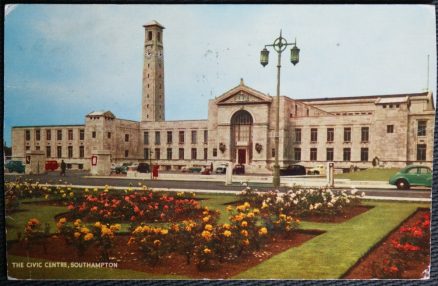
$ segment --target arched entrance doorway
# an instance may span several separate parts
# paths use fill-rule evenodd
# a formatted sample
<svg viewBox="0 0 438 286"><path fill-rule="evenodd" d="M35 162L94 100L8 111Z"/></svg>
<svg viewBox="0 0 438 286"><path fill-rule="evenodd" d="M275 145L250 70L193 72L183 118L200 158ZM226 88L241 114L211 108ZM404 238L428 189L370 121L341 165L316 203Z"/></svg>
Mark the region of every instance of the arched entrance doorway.
<svg viewBox="0 0 438 286"><path fill-rule="evenodd" d="M231 156L232 161L239 164L249 164L252 159L252 135L253 119L251 115L248 111L244 110L239 110L232 116L231 121L231 129L230 127L231 135L231 142L230 146Z"/></svg>

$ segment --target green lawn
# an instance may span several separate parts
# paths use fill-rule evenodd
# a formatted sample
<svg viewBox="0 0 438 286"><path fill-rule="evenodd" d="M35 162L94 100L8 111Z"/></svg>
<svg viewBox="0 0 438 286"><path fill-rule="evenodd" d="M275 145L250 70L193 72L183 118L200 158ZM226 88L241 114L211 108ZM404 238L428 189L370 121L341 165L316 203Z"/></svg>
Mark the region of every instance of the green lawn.
<svg viewBox="0 0 438 286"><path fill-rule="evenodd" d="M359 181L388 181L390 177L400 170L401 169L395 168L372 168L366 170L355 172L349 173L337 174L335 175L335 179L347 179Z"/></svg>
<svg viewBox="0 0 438 286"><path fill-rule="evenodd" d="M384 236L396 227L419 207L431 207L428 203L393 202L375 201L365 201L364 204L373 205L373 209L342 224L302 222L301 229L318 229L327 231L298 247L287 250L232 278L241 279L331 279L339 278L344 273L375 244L381 240ZM27 261L27 257L8 256L9 273L11 277L21 278L82 279L92 278L97 279L182 279L189 277L157 275L134 271L118 269L94 269L84 268L78 269L42 268L29 273L29 269L13 268L10 262ZM22 206L25 211L18 212L7 219L7 239L16 239L16 232L21 231L28 219L35 216L43 222L51 222L52 232L56 231L53 218L58 213L66 211L66 207L50 207L38 205L27 204ZM218 194L197 194L197 198L202 198L202 204L212 209L217 209L221 211L220 222L226 222L228 217L225 204L237 200L236 195ZM29 261L42 261L38 259L30 259ZM123 225L123 229L127 231L127 225Z"/></svg>

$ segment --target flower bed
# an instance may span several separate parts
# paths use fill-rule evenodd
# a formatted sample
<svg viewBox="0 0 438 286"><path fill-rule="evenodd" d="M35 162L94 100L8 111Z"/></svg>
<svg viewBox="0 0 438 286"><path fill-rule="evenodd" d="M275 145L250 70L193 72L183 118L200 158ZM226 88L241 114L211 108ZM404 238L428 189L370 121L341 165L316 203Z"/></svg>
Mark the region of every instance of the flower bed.
<svg viewBox="0 0 438 286"><path fill-rule="evenodd" d="M349 219L354 216L367 211L370 207L360 206L360 198L364 196L364 193L359 194L356 190L346 191L334 191L325 188L315 189L302 189L296 187L285 193L281 193L277 191L271 191L264 193L260 193L255 190L247 188L238 194L241 201L248 201L255 206L261 209L263 214L277 214L281 213L305 220L324 222L341 222Z"/></svg>
<svg viewBox="0 0 438 286"><path fill-rule="evenodd" d="M342 277L346 279L369 279L373 278L386 279L418 279L424 276L430 264L430 210L420 210L403 223L403 224L377 245L352 268Z"/></svg>

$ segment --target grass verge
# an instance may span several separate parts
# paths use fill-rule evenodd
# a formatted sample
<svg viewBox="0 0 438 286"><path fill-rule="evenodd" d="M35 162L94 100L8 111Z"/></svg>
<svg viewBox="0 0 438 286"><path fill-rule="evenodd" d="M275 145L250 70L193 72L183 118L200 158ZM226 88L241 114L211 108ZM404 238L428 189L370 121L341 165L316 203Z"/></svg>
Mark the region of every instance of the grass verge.
<svg viewBox="0 0 438 286"><path fill-rule="evenodd" d="M366 170L355 172L349 173L337 174L335 175L335 179L347 179L359 181L388 181L390 177L400 170L401 169L395 168L371 168Z"/></svg>

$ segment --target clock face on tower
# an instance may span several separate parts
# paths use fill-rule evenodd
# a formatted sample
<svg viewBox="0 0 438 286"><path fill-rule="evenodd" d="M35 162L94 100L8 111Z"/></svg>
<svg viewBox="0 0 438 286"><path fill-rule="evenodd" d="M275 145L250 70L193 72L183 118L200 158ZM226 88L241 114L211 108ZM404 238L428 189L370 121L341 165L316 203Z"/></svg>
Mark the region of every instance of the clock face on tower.
<svg viewBox="0 0 438 286"><path fill-rule="evenodd" d="M152 52L150 48L148 48L147 50L146 48L145 55L146 58L151 58L152 54Z"/></svg>

